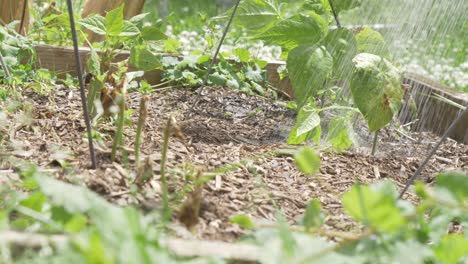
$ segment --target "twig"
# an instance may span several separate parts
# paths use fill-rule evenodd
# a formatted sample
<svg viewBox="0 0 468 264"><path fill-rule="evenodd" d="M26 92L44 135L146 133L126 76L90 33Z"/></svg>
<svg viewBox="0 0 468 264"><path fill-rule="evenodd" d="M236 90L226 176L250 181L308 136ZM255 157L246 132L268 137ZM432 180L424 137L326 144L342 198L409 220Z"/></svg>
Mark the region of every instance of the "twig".
<svg viewBox="0 0 468 264"><path fill-rule="evenodd" d="M214 55L211 59L210 63L203 81L201 88L199 89L197 97L194 104L192 106L190 110L190 112L192 111L195 106L199 103L200 97L201 96L204 89L207 84L213 66L216 60L228 31L231 25L236 12L241 0L238 0L234 7L233 11L223 33L222 37L219 43Z"/></svg>
<svg viewBox="0 0 468 264"><path fill-rule="evenodd" d="M403 189L400 194L399 198L401 199L408 189L411 186L421 173L424 168L440 146L445 140L448 136L448 135L452 133L456 126L462 119L465 114L468 114L468 107L465 107L464 111L460 113L443 135L442 137L436 145L431 151L423 162L422 162L417 170L408 181Z"/></svg>
<svg viewBox="0 0 468 264"><path fill-rule="evenodd" d="M166 224L170 219L171 215L171 214L169 206L168 195L168 189L166 176L165 171L166 173L167 152L168 152L169 141L172 122L171 123L172 118L170 117L168 120L163 133L163 144L162 155L160 164L161 184L162 191L163 211L163 219Z"/></svg>
<svg viewBox="0 0 468 264"><path fill-rule="evenodd" d="M148 104L147 104L150 98L148 95L144 95L141 99L140 103L140 107L139 116L137 127L135 141L135 157L136 167L138 168L140 164L139 156L140 152L140 145L142 141L141 139L142 135L143 128L145 124L148 113Z"/></svg>
<svg viewBox="0 0 468 264"><path fill-rule="evenodd" d="M21 18L19 30L19 34L21 34L23 30L26 14L26 10L28 5L28 1L30 0L24 0L23 5L22 16ZM27 34L24 31L25 35Z"/></svg>
<svg viewBox="0 0 468 264"><path fill-rule="evenodd" d="M0 63L4 72L5 72L6 77L9 79L11 78L11 76L9 72L8 68L2 55L1 50L0 51Z"/></svg>
<svg viewBox="0 0 468 264"><path fill-rule="evenodd" d="M74 14L71 0L67 0L68 10L70 22L71 31L73 40L75 57L77 67L77 71L80 88L80 92L84 117L87 131L88 142L89 146L89 150L91 158L92 168L95 169L97 168L97 162L94 147L92 136L92 131L90 119L88 111L86 94L83 80L82 67L79 53L77 33L74 18Z"/></svg>

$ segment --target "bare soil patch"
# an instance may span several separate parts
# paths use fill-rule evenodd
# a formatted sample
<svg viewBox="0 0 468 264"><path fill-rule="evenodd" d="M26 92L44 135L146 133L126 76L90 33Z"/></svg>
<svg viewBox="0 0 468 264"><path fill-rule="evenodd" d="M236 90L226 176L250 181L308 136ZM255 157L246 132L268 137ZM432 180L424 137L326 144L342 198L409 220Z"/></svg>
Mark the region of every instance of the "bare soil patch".
<svg viewBox="0 0 468 264"><path fill-rule="evenodd" d="M239 168L214 179L206 184L204 189L197 237L205 239L217 239L229 241L239 237L243 232L238 226L229 223L229 218L238 214L247 214L260 221L275 221L275 212L280 208L291 223L299 219L304 212L307 202L314 198L319 199L327 213L325 228L332 230L360 231L353 221L343 213L339 197L355 183L371 183L381 179L388 179L394 182L401 188L439 138L427 133L410 133L412 140L388 129L382 135L379 154L373 158L366 149L356 149L343 153L321 152L321 170L314 177L306 176L299 172L291 155L269 155L273 150L288 148L284 142L294 122L294 111L286 109L284 102L275 102L259 97L250 97L225 88L207 88L195 109L191 108L196 99L196 93L188 90L168 90L152 94L149 114L144 133L144 142L142 146L142 158L149 157L153 164L154 178L146 184L142 190L136 192L131 187L135 175L133 148L140 95L135 93L129 95L128 108L134 111L133 124L125 127L125 143L128 155L117 162L110 162L110 152L114 126L109 122L102 122L97 126L102 137L97 145L98 151L99 167L96 171L88 169L89 162L85 131L78 91L59 86L47 96L41 96L34 93L25 93L23 102L25 110L7 116L7 123L0 132L4 134L0 146L0 183L6 181L19 181L18 170L26 162L32 162L62 180L87 186L118 205L135 204L147 210L159 208L161 189L159 179L163 129L169 116L174 116L186 137L185 141L172 137L169 146L169 185L171 193L175 194L182 188L184 181L178 171L187 170L190 166L209 171L243 160L251 160ZM423 181L430 183L438 172L453 169L468 171L468 146L448 140L442 146L424 171L422 177ZM12 107L9 101L0 107ZM411 194L408 199L414 200Z"/></svg>

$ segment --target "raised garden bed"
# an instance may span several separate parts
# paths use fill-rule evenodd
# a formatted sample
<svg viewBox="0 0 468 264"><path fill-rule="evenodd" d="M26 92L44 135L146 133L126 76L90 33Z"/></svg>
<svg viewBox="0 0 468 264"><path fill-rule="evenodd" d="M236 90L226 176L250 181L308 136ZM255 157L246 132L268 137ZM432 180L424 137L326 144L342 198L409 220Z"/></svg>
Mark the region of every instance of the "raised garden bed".
<svg viewBox="0 0 468 264"><path fill-rule="evenodd" d="M412 127L414 131L421 132L429 131L441 136L447 129L451 123L462 110L458 107L452 104L434 97L437 94L461 106L468 106L468 95L462 92L450 89L434 81L418 75L410 74L406 74L403 82L409 86L407 95L411 94L416 103L417 109L416 115L407 110L410 106L408 105L409 99L404 102L400 116L401 122L412 122L416 117L416 122ZM76 74L76 67L72 48L41 45L36 45L37 59L37 67L54 70L63 74L65 73ZM274 86L292 96L293 92L291 84L287 78L281 80L278 72L278 68L286 64L282 61L269 62L265 68L266 72L266 80ZM454 140L468 144L468 115L465 114L462 120L450 136ZM161 71L156 70L145 73L144 78L151 84L155 85L161 83ZM80 48L81 59L84 61L88 58L90 52L89 48ZM116 58L116 60L123 60L129 57L130 53L126 51L121 51Z"/></svg>

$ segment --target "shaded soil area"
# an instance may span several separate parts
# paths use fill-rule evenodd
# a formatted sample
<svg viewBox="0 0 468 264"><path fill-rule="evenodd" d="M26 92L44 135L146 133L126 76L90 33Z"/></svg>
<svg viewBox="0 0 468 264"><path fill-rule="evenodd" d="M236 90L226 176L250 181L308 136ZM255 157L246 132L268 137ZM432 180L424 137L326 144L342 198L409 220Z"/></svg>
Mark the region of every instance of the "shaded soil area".
<svg viewBox="0 0 468 264"><path fill-rule="evenodd" d="M135 190L133 183L138 171L134 166L135 156L133 151L140 94L129 94L128 109L134 111L131 118L133 122L125 127L124 133L126 154L113 163L110 158L111 148L115 127L110 121L100 122L96 127L98 132L96 136L99 168L95 170L88 169L89 159L85 131L78 91L59 86L47 96L41 96L35 93L25 93L21 111L13 111L0 119L3 124L0 130L0 183L8 181L19 181L18 170L25 162L32 162L44 170L62 180L86 186L119 205L136 205L146 210L159 209L161 197L160 168L163 131L169 117L175 119L186 139L171 137L169 144L168 177L171 200L176 212L186 195L187 179L198 170L205 172L225 169L226 173L218 174L204 185L198 229L194 236L204 239L217 239L231 241L244 233L239 227L229 222L229 217L245 213L260 222L273 222L278 209L282 210L291 223L297 221L304 212L308 201L315 198L321 202L326 214L325 229L340 231L359 231L359 227L344 213L340 201L342 193L348 190L355 183L370 183L389 178L401 188L439 138L427 133L410 133L406 136L402 136L390 127L382 133L379 153L375 157L370 155L368 148L357 148L343 153L321 152L321 169L315 176L305 176L296 167L289 147L284 143L295 118L294 111L286 109L286 102L272 101L258 97L251 97L223 88L206 88L196 107L191 108L198 99L197 93L187 90L165 90L151 95L148 118L144 130L144 142L141 148L141 159L150 165L153 176L141 189ZM422 173L422 181L431 183L438 172L445 170L457 170L468 171L468 146L447 139ZM18 107L11 102L4 102L1 109ZM414 201L415 197L410 193L406 198ZM364 136L360 139L364 141L370 140ZM234 169L230 164L238 164Z"/></svg>

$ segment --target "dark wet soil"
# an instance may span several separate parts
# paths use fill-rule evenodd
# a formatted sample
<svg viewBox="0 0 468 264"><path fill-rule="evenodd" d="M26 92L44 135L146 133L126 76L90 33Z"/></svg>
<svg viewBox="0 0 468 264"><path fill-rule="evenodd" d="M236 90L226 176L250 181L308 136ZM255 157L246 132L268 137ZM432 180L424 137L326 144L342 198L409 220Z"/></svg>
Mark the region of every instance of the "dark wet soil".
<svg viewBox="0 0 468 264"><path fill-rule="evenodd" d="M197 99L196 93L186 90L167 90L152 94L148 117L144 131L141 159L147 160L154 176L136 192L131 191L137 173L134 164L135 156L133 150L139 101L141 96L135 93L129 95L128 108L134 111L132 118L133 123L125 127L126 159L119 158L115 163L110 160L110 152L115 126L110 122L101 122L96 126L98 133L97 147L99 166L97 170L88 170L89 158L78 91L59 86L47 96L40 96L34 93L25 93L22 111L11 111L0 119L4 124L0 131L0 182L19 180L18 169L26 162L32 162L44 170L62 180L84 185L119 205L136 204L146 210L159 209L161 192L160 177L160 168L163 130L169 117L174 117L185 138L172 137L169 144L168 175L172 204L177 211L185 196L182 190L193 171L211 172L224 167L227 172L216 176L206 183L203 191L199 224L195 236L204 239L217 239L229 241L239 237L244 232L237 226L229 223L229 217L240 214L246 214L259 221L275 221L275 213L281 209L292 224L304 213L307 202L314 198L319 199L326 213L325 228L331 230L359 231L354 222L343 212L340 200L341 195L357 182L370 183L385 179L395 182L401 188L439 138L427 133L408 133L403 135L394 128L385 129L380 140L380 151L375 157L370 155L367 147L356 148L343 153L321 152L321 169L315 176L306 176L299 172L291 155L273 153L278 150L291 148L284 143L294 122L294 111L285 108L286 103L257 97L251 97L223 88L207 88L198 105L191 109ZM421 178L424 182L431 183L438 172L445 170L457 170L468 171L468 146L447 140L430 161ZM360 142L368 142L369 136L362 127ZM4 102L0 109L15 108L12 102ZM228 170L227 165L244 161L240 166ZM414 195L410 194L406 198L415 201Z"/></svg>

